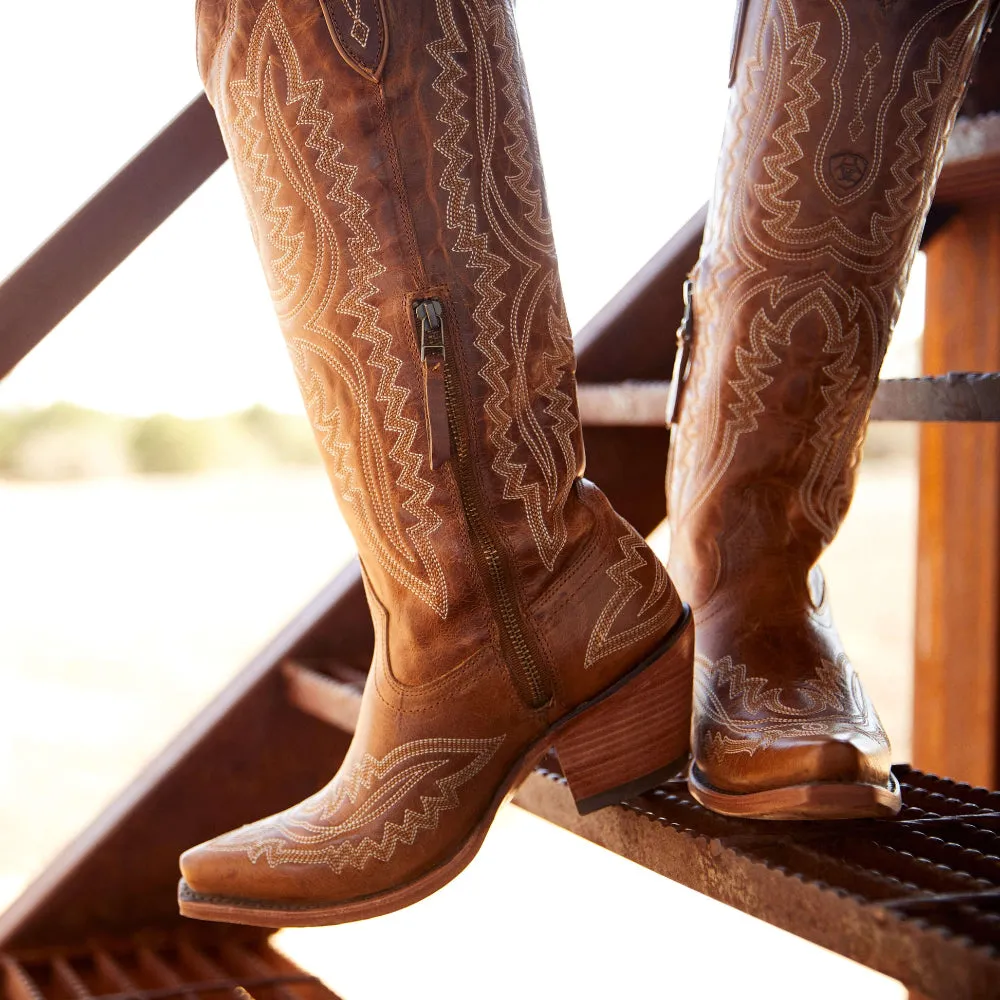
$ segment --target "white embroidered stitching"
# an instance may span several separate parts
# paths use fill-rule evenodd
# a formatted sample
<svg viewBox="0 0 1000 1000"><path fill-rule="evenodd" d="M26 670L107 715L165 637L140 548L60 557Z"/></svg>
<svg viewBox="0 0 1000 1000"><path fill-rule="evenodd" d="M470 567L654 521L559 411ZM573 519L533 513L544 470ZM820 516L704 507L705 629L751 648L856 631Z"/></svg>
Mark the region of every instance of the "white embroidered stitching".
<svg viewBox="0 0 1000 1000"><path fill-rule="evenodd" d="M625 533L617 540L623 557L608 568L607 575L615 585L615 589L594 626L586 650L584 666L587 670L601 658L634 644L666 628L677 615L679 600L662 565L636 530L622 520ZM654 577L652 585L631 626L612 635L612 629L625 608L644 588L635 573L646 569L650 562L654 565Z"/></svg>
<svg viewBox="0 0 1000 1000"><path fill-rule="evenodd" d="M884 194L886 210L873 213L868 234L851 233L838 214L817 225L795 228L802 203L792 197L799 180L793 167L805 161L797 136L810 132L809 111L821 98L813 83L825 62L817 53L820 24L799 25L792 0L775 0L775 13L761 20L731 125L730 157L740 157L745 166L731 191L732 165L722 170L705 243L713 252L699 266L699 336L671 466L671 512L677 527L715 492L736 455L738 438L757 429L755 415L764 408L758 394L774 380L763 370L781 363L764 341L788 344L793 315L802 315L802 300L815 299L819 290L840 317L826 309L826 348L836 355L824 368L833 381L823 387L824 404L810 442L815 458L799 490L804 512L828 542L848 503L867 410L907 276L904 263L913 258L937 165L925 162L932 151L942 155L944 135L963 83L959 69L975 24L968 18L947 41L939 38L930 43L926 66L912 73L914 96L900 109L904 127L896 142L897 155L888 172L891 182ZM872 144L872 166L867 177L846 197L831 191L819 169L840 112L824 115L829 121L816 158L813 179L839 205L868 191L877 178L885 134L885 115L906 80L901 68L918 35L939 12L961 1L945 0L924 15L908 35L897 60L890 91L881 103ZM739 397L722 420L718 346L711 331L747 323L758 332L749 349L735 348L741 379L727 384ZM840 0L830 0L841 24L840 54L830 96L839 109L839 78L850 41L850 24ZM773 261L814 261L813 275L795 282L774 275ZM796 95L783 106L784 123L770 128L779 110L783 64L796 68L785 85ZM872 361L865 366L865 392L846 393L861 372L855 360L863 343ZM858 283L844 288L828 271L839 265L858 276ZM759 159L769 180L752 184L746 168ZM747 202L757 202L768 213L759 226L747 216ZM770 320L762 307L744 320L739 315L755 300L780 313ZM764 38L769 31L775 39L769 60L764 57ZM772 138L778 152L763 156L757 148ZM864 63L870 77L877 62L871 48ZM782 339L762 335L763 330L782 330ZM862 280L888 273L882 284ZM920 199L915 203L911 193L920 185Z"/></svg>
<svg viewBox="0 0 1000 1000"><path fill-rule="evenodd" d="M371 207L353 187L358 168L343 161L344 145L334 136L334 116L322 106L323 80L304 80L301 65L277 4L272 0L260 12L248 43L246 77L230 82L230 92L237 109L232 128L241 145L233 162L249 174L246 187L258 196L250 217L268 225L266 233L255 232L261 254L271 276L276 307L288 333L290 350L308 410L341 491L342 502L355 510L360 533L388 573L445 619L448 613L447 582L431 539L443 521L430 505L433 487L421 474L425 456L415 445L419 421L404 415L411 392L397 381L404 363L392 353L392 337L380 324L379 312L372 300L378 293L376 279L384 272L378 239L367 217ZM341 316L355 320L353 337L370 345L368 366L377 373L377 388L370 390L366 368L351 343L327 325L331 307ZM346 248L355 265L345 271L349 285L337 303L333 301L340 277L340 249L328 202L343 206L339 218L347 228ZM311 217L312 231L293 232L294 209L280 202L284 182L290 186ZM357 440L353 440L330 385L343 384L357 425ZM295 142L281 109L295 107L294 127L306 130L304 141ZM286 99L282 102L275 77L277 64L285 76ZM304 281L302 272L305 246L309 245L312 270ZM379 431L394 441L385 455ZM405 529L399 516L400 508L413 518ZM395 479L389 469L387 458L399 468ZM310 164L305 150L316 157Z"/></svg>
<svg viewBox="0 0 1000 1000"><path fill-rule="evenodd" d="M873 90L873 74L881 60L881 51L880 47L876 41L866 54L864 62L866 70L860 81L855 99L856 116L847 127L852 141L857 142L865 130L864 114L870 101Z"/></svg>
<svg viewBox="0 0 1000 1000"><path fill-rule="evenodd" d="M491 467L503 481L503 498L523 503L530 532L544 565L551 570L567 539L563 510L578 469L575 439L578 424L572 398L562 387L573 370L573 350L561 296L548 219L544 215L541 187L530 188L532 169L526 154L533 148L524 127L531 113L523 106L519 78L514 69L517 47L504 5L472 0L437 0L436 6L443 36L426 47L442 69L433 86L444 102L436 117L445 129L434 145L445 161L439 184L446 195L445 225L456 233L453 250L467 258L469 268L478 273L473 284L477 297L471 314L477 333L474 343L485 359L479 374L490 389L484 407L494 456ZM511 106L503 122L516 139L505 151L513 160L516 172L503 180L528 209L523 221L508 212L493 167L498 99L494 65L506 79L501 89ZM468 20L475 72L470 99L459 84L467 76L456 57L469 51L456 22L456 9L461 9ZM540 348L532 342L541 328L556 352L545 356L539 375L529 381L526 360ZM499 280L514 267L524 270L516 291L509 297L499 290ZM470 196L472 171L476 171L486 229L480 229L477 207ZM545 413L554 423L543 429L532 403L538 393L550 401ZM527 450L533 466L516 459L519 446ZM474 124L462 112L471 98L475 111ZM492 57L487 36L492 33L500 58ZM546 295L552 303L547 314L538 315ZM472 153L462 145L469 136L476 142ZM534 236L520 222L528 221Z"/></svg>
<svg viewBox="0 0 1000 1000"><path fill-rule="evenodd" d="M363 20L361 10L361 0L340 0L341 4L346 10L352 19L351 35L362 47L366 47L370 33L370 29L367 23Z"/></svg>
<svg viewBox="0 0 1000 1000"><path fill-rule="evenodd" d="M767 678L748 675L746 666L727 656L715 662L698 656L695 683L700 718L723 728L704 730L702 752L712 760L730 754L745 753L751 756L783 739L796 739L829 735L832 726L854 730L888 749L889 743L876 713L847 657L841 654L835 663L824 659L816 669L814 677L795 684L794 697L801 705L789 704L783 688L770 686Z"/></svg>
<svg viewBox="0 0 1000 1000"><path fill-rule="evenodd" d="M388 862L401 844L411 846L420 833L436 830L442 813L460 805L458 790L486 768L504 741L505 736L483 739L424 738L400 745L379 760L367 753L344 775L339 775L325 789L290 810L226 834L211 843L214 850L244 854L252 864L263 858L271 868L286 864L321 865L339 873L349 866L362 871L371 859Z"/></svg>

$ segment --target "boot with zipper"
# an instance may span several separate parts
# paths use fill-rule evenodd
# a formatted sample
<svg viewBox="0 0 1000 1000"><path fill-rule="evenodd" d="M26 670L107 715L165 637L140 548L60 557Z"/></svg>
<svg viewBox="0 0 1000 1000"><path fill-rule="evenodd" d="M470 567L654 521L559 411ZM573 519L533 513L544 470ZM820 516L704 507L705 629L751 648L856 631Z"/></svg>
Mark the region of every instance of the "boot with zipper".
<svg viewBox="0 0 1000 1000"><path fill-rule="evenodd" d="M509 0L201 0L198 7L199 64L245 195L250 221L308 411L337 496L359 550L377 642L356 733L343 765L328 786L297 806L191 849L181 859L180 911L189 916L270 926L318 925L370 917L413 903L453 878L475 855L498 807L550 748L555 748L580 811L592 810L653 786L682 764L688 748L693 662L693 619L649 547L583 476L583 447L576 402L574 353L560 287L532 117Z"/></svg>
<svg viewBox="0 0 1000 1000"><path fill-rule="evenodd" d="M945 149L991 10L988 0L741 0L734 33L729 117L701 257L687 288L689 310L678 337L667 497L672 527L671 573L694 611L698 628L690 790L700 803L723 814L765 819L809 819L893 816L901 807L886 734L838 637L818 560L847 513L879 371L918 245Z"/></svg>

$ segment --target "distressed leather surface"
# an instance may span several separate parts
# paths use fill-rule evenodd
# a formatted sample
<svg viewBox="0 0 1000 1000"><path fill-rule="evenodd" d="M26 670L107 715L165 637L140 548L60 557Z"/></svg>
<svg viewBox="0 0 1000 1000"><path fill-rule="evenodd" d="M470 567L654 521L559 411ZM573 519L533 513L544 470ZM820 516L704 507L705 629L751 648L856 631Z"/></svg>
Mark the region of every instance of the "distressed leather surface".
<svg viewBox="0 0 1000 1000"><path fill-rule="evenodd" d="M523 750L573 707L600 692L654 649L681 614L681 603L661 564L594 486L581 478L584 458L575 394L575 360L559 280L530 104L509 1L483 0L202 0L198 8L199 62L245 196L250 222L299 382L335 492L360 550L378 642L356 737L340 773L311 801L186 853L181 868L195 892L252 899L326 903L366 896L410 881L449 858L479 822ZM531 708L516 666L504 652L474 534L468 530L457 477L458 446L466 447L519 619L551 697ZM434 419L412 315L413 300L430 296L444 303L448 363L454 367L468 440L452 443L452 457L431 467L429 427L441 434L441 413Z"/></svg>
<svg viewBox="0 0 1000 1000"><path fill-rule="evenodd" d="M751 792L818 780L886 784L890 762L889 742L838 637L817 561L847 513L880 366L896 319L950 132L987 14L987 0L745 0L736 32L730 108L701 259L694 274L693 349L668 471L668 507L674 531L670 570L697 619L697 663L693 739L696 764L707 783L725 792Z"/></svg>

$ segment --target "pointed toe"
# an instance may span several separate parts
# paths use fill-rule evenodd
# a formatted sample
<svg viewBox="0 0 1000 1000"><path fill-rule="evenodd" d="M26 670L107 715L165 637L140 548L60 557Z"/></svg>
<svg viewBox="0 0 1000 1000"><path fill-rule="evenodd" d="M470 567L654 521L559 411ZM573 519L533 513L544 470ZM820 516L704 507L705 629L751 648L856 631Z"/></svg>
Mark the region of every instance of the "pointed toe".
<svg viewBox="0 0 1000 1000"><path fill-rule="evenodd" d="M179 862L182 879L193 893L206 896L233 896L239 894L240 880L240 857L215 848L215 841L211 840L188 849L181 856Z"/></svg>

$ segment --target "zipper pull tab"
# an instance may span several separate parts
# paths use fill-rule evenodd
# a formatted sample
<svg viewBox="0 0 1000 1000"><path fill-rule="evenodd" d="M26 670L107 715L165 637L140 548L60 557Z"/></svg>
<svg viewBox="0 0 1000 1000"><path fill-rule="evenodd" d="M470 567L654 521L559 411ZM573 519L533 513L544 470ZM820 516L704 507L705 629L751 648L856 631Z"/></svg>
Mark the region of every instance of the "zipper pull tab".
<svg viewBox="0 0 1000 1000"><path fill-rule="evenodd" d="M451 458L451 437L448 419L445 378L446 351L445 347L443 309L441 300L433 299L414 300L413 306L415 317L419 326L420 355L424 374L425 410L431 469L438 469Z"/></svg>
<svg viewBox="0 0 1000 1000"><path fill-rule="evenodd" d="M672 377L666 411L666 421L668 426L676 425L679 417L681 390L688 374L693 337L693 283L690 278L685 281L683 288L684 306L684 314L676 335L677 343Z"/></svg>

